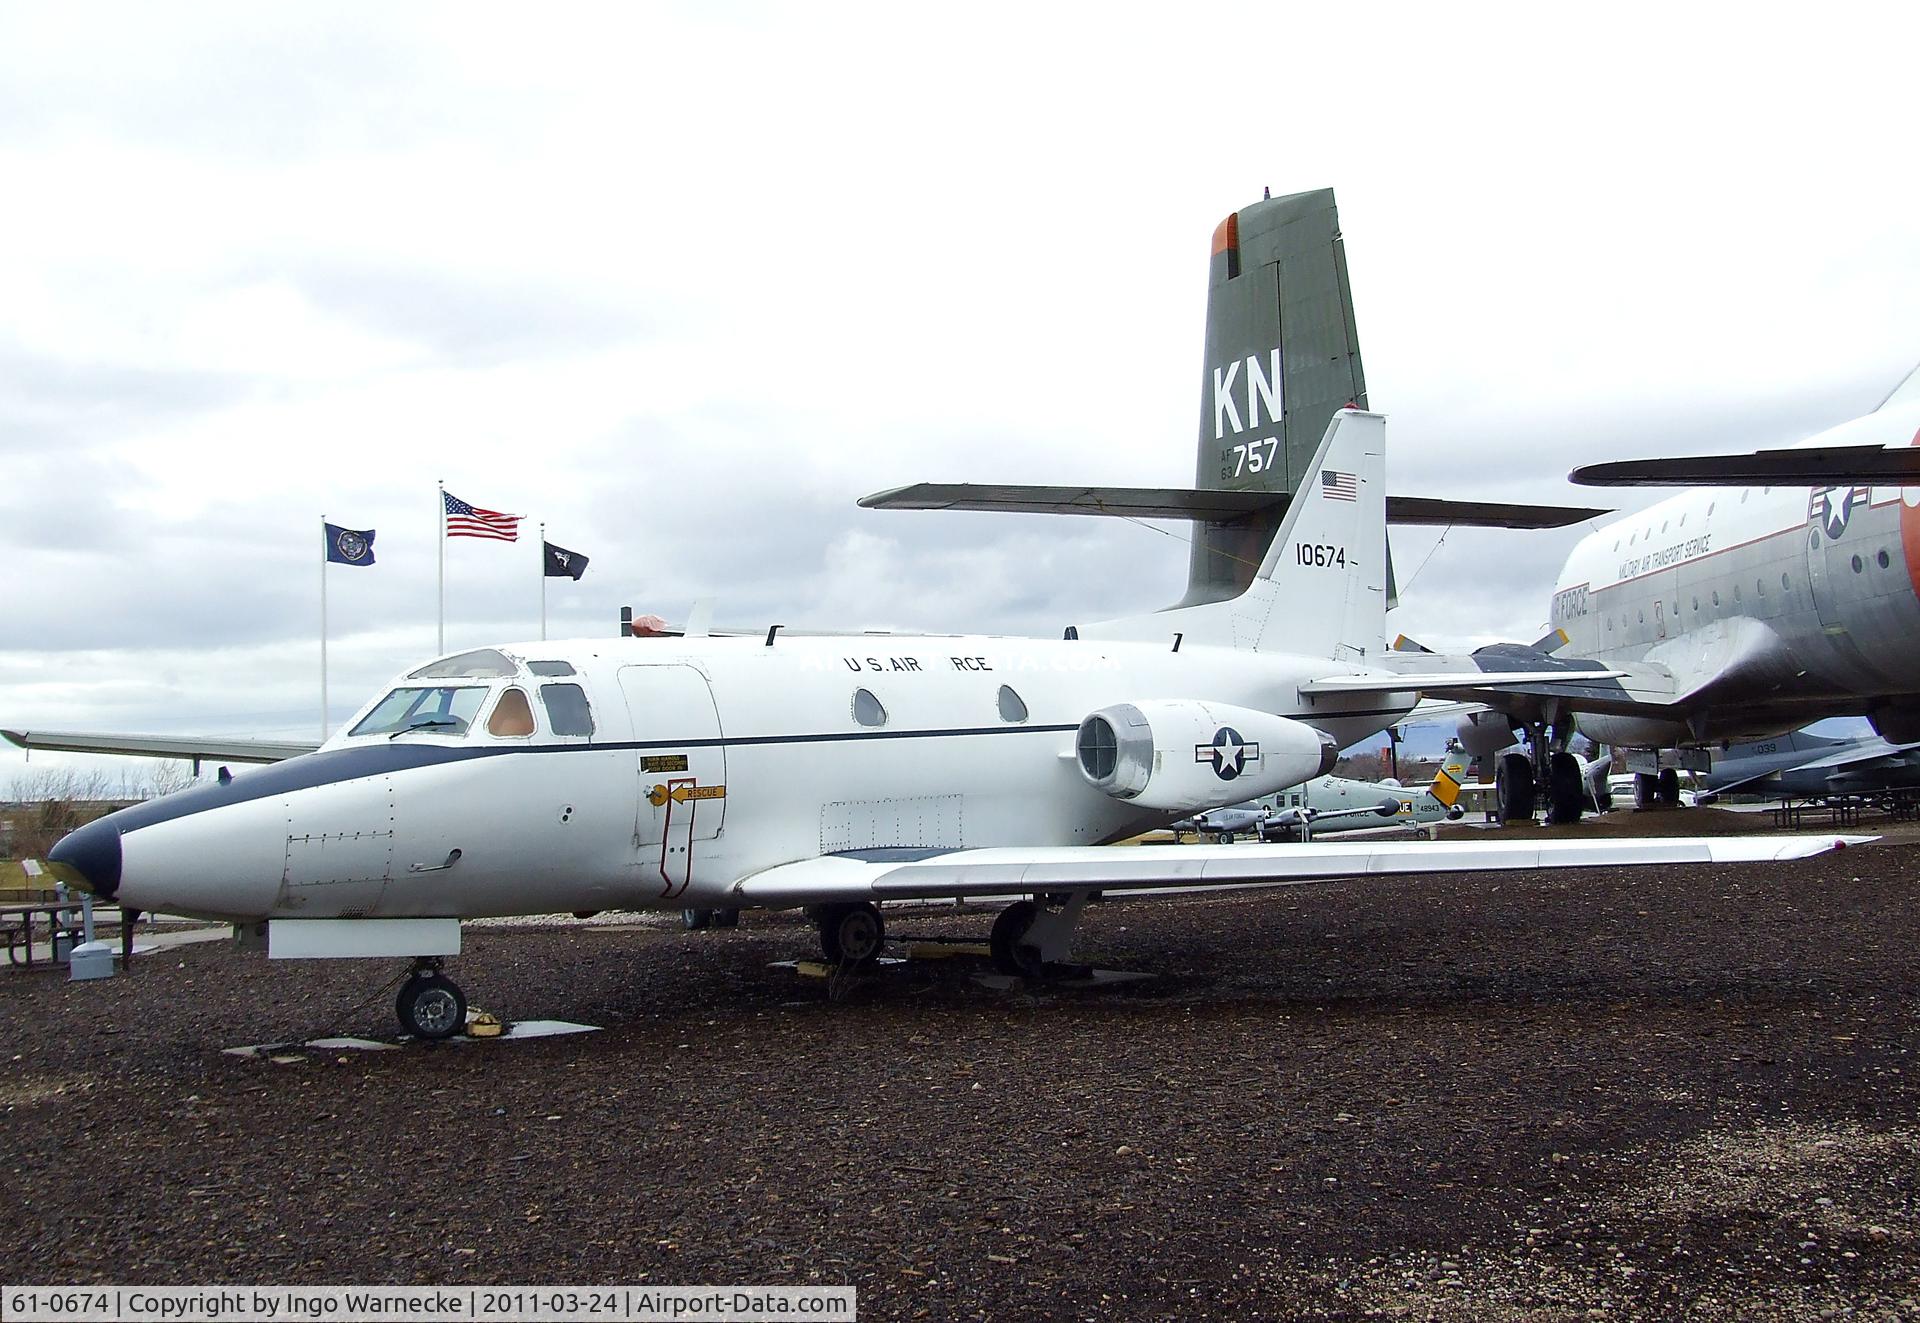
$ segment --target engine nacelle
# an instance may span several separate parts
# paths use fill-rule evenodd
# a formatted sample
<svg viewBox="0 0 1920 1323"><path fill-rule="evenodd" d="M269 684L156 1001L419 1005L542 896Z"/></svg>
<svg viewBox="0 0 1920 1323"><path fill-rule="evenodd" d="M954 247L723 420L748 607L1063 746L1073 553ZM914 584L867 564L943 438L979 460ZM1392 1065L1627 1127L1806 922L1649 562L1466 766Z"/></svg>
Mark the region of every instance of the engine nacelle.
<svg viewBox="0 0 1920 1323"><path fill-rule="evenodd" d="M1150 809L1187 812L1236 804L1327 774L1339 756L1332 737L1303 722L1234 705L1188 700L1116 704L1085 717L1075 740L1080 769L1090 783L1107 794Z"/></svg>
<svg viewBox="0 0 1920 1323"><path fill-rule="evenodd" d="M1457 737L1461 746L1472 758L1483 759L1515 743L1513 727L1506 715L1491 711L1469 713L1457 726Z"/></svg>

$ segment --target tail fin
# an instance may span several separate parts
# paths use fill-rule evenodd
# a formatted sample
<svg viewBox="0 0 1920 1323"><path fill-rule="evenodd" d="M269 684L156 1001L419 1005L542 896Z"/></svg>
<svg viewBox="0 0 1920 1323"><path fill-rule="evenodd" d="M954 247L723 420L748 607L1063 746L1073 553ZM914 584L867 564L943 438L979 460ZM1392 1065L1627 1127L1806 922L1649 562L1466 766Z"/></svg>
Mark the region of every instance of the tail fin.
<svg viewBox="0 0 1920 1323"><path fill-rule="evenodd" d="M1434 798L1449 809L1453 808L1460 798L1470 760L1464 749L1460 747L1457 741L1450 741L1443 764L1436 774L1433 782L1429 789Z"/></svg>
<svg viewBox="0 0 1920 1323"><path fill-rule="evenodd" d="M1334 416L1246 590L1237 597L1088 626L1080 631L1082 637L1139 639L1183 637L1192 641L1254 650L1353 659L1385 648L1386 556L1384 473L1384 419L1376 414L1341 409Z"/></svg>
<svg viewBox="0 0 1920 1323"><path fill-rule="evenodd" d="M1331 188L1264 200L1229 215L1215 231L1211 261L1195 488L1216 491L1296 492L1336 411L1345 408L1367 409L1367 400L1344 252ZM1184 606L1227 600L1245 591L1273 538L1280 518L1268 510L1229 521L1197 524Z"/></svg>

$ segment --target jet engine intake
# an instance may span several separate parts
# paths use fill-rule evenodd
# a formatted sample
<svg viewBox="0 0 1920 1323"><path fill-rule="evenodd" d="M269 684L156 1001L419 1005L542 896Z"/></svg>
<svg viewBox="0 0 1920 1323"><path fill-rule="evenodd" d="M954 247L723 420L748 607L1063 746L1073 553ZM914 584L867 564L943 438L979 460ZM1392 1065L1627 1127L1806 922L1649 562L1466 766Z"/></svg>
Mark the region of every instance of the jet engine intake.
<svg viewBox="0 0 1920 1323"><path fill-rule="evenodd" d="M1240 803L1325 775L1339 756L1333 737L1304 722L1234 705L1187 700L1115 704L1085 717L1075 740L1080 770L1089 783L1111 796L1151 809L1185 813Z"/></svg>

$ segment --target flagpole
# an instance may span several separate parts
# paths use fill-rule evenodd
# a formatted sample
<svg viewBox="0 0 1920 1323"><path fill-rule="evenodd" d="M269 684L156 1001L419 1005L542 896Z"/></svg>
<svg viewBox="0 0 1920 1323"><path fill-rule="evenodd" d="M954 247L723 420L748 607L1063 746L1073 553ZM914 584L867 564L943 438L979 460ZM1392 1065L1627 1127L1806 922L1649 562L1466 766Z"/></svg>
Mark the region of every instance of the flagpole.
<svg viewBox="0 0 1920 1323"><path fill-rule="evenodd" d="M546 554L545 525L543 521L539 526L540 534L539 572L540 576L540 639L545 642L547 635L546 600L545 582L546 578Z"/></svg>
<svg viewBox="0 0 1920 1323"><path fill-rule="evenodd" d="M323 553L320 564L320 664L321 696L321 742L324 743L328 736L329 716L327 648L327 556L328 546L324 513L321 517L323 526Z"/></svg>
<svg viewBox="0 0 1920 1323"><path fill-rule="evenodd" d="M446 534L444 480L437 480L438 524L439 528L438 547L438 582L437 653L444 654L445 554Z"/></svg>

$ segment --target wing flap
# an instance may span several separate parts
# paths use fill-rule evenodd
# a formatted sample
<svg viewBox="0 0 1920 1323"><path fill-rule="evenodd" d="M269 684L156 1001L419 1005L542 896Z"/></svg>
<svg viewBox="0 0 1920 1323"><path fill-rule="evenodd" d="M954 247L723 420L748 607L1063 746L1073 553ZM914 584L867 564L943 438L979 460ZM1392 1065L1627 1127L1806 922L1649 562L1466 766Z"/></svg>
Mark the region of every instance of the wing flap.
<svg viewBox="0 0 1920 1323"><path fill-rule="evenodd" d="M777 866L736 883L732 892L744 904L774 908L858 901L933 900L1077 890L1124 891L1302 884L1365 876L1531 870L1551 868L1792 860L1876 839L1870 836L1760 836L1752 837L1537 841L1493 840L1328 842L1215 846L1079 846L959 850L929 858L900 862L826 856Z"/></svg>

